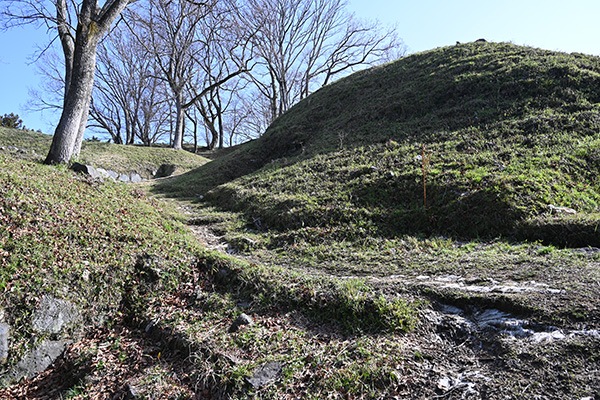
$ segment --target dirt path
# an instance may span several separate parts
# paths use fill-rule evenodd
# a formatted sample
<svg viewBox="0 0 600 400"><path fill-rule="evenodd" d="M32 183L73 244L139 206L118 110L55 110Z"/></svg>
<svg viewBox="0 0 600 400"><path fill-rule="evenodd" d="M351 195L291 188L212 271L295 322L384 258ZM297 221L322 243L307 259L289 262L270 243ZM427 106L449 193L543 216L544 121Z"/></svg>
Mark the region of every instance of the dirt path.
<svg viewBox="0 0 600 400"><path fill-rule="evenodd" d="M367 277L359 275L334 276L343 279L359 278L389 294L415 292L426 295L432 306L423 310L418 328L404 338L422 359L413 364L413 380L424 388L422 393L407 392L409 397L450 399L571 398L586 400L600 399L600 328L593 322L562 328L532 321L528 315L514 311L521 300L534 296L539 304L565 300L572 295L564 290L547 283L532 281L497 280L490 278L477 278L448 274L406 276L395 274L377 277ZM216 234L209 224L189 226L200 241L210 249L234 255L223 237ZM260 262L251 254L236 254L234 256ZM579 395L565 397L565 393L572 393L576 386ZM452 299L446 304L444 298ZM313 271L318 275L324 272Z"/></svg>

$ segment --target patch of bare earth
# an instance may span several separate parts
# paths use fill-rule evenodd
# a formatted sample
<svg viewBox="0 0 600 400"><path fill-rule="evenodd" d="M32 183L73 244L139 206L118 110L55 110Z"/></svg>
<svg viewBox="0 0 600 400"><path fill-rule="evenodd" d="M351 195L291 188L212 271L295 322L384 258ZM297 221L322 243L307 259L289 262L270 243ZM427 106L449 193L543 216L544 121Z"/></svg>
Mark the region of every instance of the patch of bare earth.
<svg viewBox="0 0 600 400"><path fill-rule="evenodd" d="M243 306L243 311L251 315L254 324L235 333L227 332L233 320L233 315L210 316L211 309L226 301L210 276L198 271L192 282L184 282L175 290L147 306L146 315L152 316L152 323L128 323L117 321L109 327L93 330L83 339L70 345L64 355L50 368L32 379L0 391L1 399L195 399L262 398L301 399L309 392L314 398L349 399L375 398L386 399L600 399L600 335L594 322L571 323L558 327L533 321L528 314L502 309L503 304L518 304L521 299L535 298L535 302L546 307L575 299L575 294L546 283L467 279L454 275L391 276L366 279L368 283L390 295L424 296L430 303L422 310L418 325L410 333L346 334L333 322L316 321L295 310L267 309L250 304ZM251 388L244 382L235 384L235 371L253 371L265 357L284 360L288 373L265 387ZM227 252L228 244L208 224L191 226L199 241L212 250ZM347 388L359 380L364 381L353 390ZM443 293L452 293L450 305ZM354 376L356 371L373 376ZM592 290L590 299L599 297ZM176 335L177 345L172 345Z"/></svg>

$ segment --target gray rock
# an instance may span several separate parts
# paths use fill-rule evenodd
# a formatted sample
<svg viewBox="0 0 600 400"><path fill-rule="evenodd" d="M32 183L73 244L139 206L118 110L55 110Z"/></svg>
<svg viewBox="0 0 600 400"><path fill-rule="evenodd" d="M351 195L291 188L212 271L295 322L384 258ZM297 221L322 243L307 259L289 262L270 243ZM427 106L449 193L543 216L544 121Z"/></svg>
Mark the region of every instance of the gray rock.
<svg viewBox="0 0 600 400"><path fill-rule="evenodd" d="M234 333L238 331L241 326L246 325L253 325L253 318L243 313L242 314L238 316L229 329L229 333Z"/></svg>
<svg viewBox="0 0 600 400"><path fill-rule="evenodd" d="M134 399L138 398L139 395L140 397L140 393L139 391L135 386L130 383L128 383L127 386L127 390L125 395L125 399Z"/></svg>
<svg viewBox="0 0 600 400"><path fill-rule="evenodd" d="M70 168L72 170L76 172L80 172L94 178L102 179L102 175L92 166L90 165L86 165L79 163L73 163Z"/></svg>
<svg viewBox="0 0 600 400"><path fill-rule="evenodd" d="M113 181L115 181L117 176L117 175L118 174L114 173L115 176L113 176L106 170L102 168L96 168L97 172L101 175L103 179L110 179Z"/></svg>
<svg viewBox="0 0 600 400"><path fill-rule="evenodd" d="M130 176L130 181L134 183L137 183L142 181L143 180L141 176L139 174L135 173Z"/></svg>
<svg viewBox="0 0 600 400"><path fill-rule="evenodd" d="M65 327L78 320L80 316L78 311L73 304L65 300L58 299L50 296L44 296L41 301L39 306L34 312L32 319L32 328L39 333L56 334L61 332Z"/></svg>
<svg viewBox="0 0 600 400"><path fill-rule="evenodd" d="M135 265L136 270L138 271L141 277L143 277L146 282L155 282L159 280L165 267L165 260L158 256L151 254L144 253L144 254L139 255Z"/></svg>
<svg viewBox="0 0 600 400"><path fill-rule="evenodd" d="M119 174L117 172L110 170L106 170L107 174L115 180L117 180L119 178Z"/></svg>
<svg viewBox="0 0 600 400"><path fill-rule="evenodd" d="M124 174L120 174L118 177L118 179L119 181L127 183L130 182L130 177L128 175Z"/></svg>
<svg viewBox="0 0 600 400"><path fill-rule="evenodd" d="M548 205L549 210L550 208L550 213L553 215L558 215L562 214L571 215L577 214L577 211L571 208L567 207L559 207L552 205Z"/></svg>
<svg viewBox="0 0 600 400"><path fill-rule="evenodd" d="M7 384L18 381L25 377L30 377L38 373L43 371L47 368L64 352L67 342L65 341L56 341L44 340L28 352L17 364L13 370L9 372L5 378L0 383Z"/></svg>
<svg viewBox="0 0 600 400"><path fill-rule="evenodd" d="M270 362L265 364L258 368L251 377L246 378L246 380L249 384L255 388L259 388L268 384L274 381L282 372L285 363L279 362Z"/></svg>
<svg viewBox="0 0 600 400"><path fill-rule="evenodd" d="M9 325L0 322L0 365L6 363L8 356L8 351L9 347L8 343L9 339L10 329Z"/></svg>

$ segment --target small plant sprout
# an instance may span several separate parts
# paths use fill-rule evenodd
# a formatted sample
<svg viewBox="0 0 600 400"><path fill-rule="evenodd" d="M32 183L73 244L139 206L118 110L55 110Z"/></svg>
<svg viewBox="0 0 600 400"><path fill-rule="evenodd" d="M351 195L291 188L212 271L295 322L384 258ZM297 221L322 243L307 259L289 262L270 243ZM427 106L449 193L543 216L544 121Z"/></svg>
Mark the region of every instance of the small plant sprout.
<svg viewBox="0 0 600 400"><path fill-rule="evenodd" d="M339 146L339 150L343 150L344 146L344 141L348 135L348 133L349 132L345 131L340 130L342 131L338 131L337 136L338 136Z"/></svg>

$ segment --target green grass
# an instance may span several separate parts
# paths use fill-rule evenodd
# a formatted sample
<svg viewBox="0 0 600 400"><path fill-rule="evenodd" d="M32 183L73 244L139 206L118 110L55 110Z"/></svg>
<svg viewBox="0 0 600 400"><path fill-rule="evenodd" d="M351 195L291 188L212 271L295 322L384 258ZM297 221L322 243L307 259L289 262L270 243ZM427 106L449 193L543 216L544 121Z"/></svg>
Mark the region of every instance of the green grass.
<svg viewBox="0 0 600 400"><path fill-rule="evenodd" d="M276 120L262 137L213 162L156 186L157 192L190 197L200 194L213 205L244 213L249 221L258 218L270 229L282 231L304 227L332 230L349 241L375 236L392 238L404 235L442 235L460 239L507 237L573 247L600 246L600 237L597 233L600 198L597 148L600 143L600 59L592 56L559 53L504 43L472 43L437 49L409 56L394 63L362 71L319 90ZM550 206L576 209L577 217L551 215Z"/></svg>
<svg viewBox="0 0 600 400"><path fill-rule="evenodd" d="M561 248L600 246L599 217L600 192L596 149L600 143L600 59L592 56L559 53L504 43L473 43L431 50L349 76L314 93L272 124L263 136L202 167L153 186L156 193L193 198L203 194L197 213L204 216L193 223L208 224L235 248L265 264L317 276L389 277L399 275L411 280L420 275L456 275L476 281L539 281L574 294L573 303L591 304L584 298L597 296L595 257L591 260ZM544 304L534 296L510 296L491 303L516 310L526 310L545 321L579 319L570 302L550 301ZM573 208L577 215L554 214L550 206ZM450 295L458 304L465 301L461 296ZM581 278L575 282L570 278L574 273Z"/></svg>
<svg viewBox="0 0 600 400"><path fill-rule="evenodd" d="M154 147L147 147L136 145L128 146L87 140L83 142L80 156L73 160L88 164L98 168L102 168L120 173L137 173L146 178L151 178L162 164L176 166L176 173L182 173L201 166L210 160L206 158L187 151L176 151L161 145ZM42 159L47 153L51 144L52 136L37 132L0 127L0 146L9 147L15 147L29 152L29 158ZM33 157L32 150L37 155Z"/></svg>
<svg viewBox="0 0 600 400"><path fill-rule="evenodd" d="M8 147L11 146L30 151L35 151L39 156L43 156L48 152L52 140L52 136L37 132L17 129L2 127L0 127L0 146Z"/></svg>
<svg viewBox="0 0 600 400"><path fill-rule="evenodd" d="M173 216L173 211L155 201L148 200L143 193L127 185L96 183L63 168L50 168L31 162L14 159L0 154L0 283L0 291L5 293L0 301L0 308L5 309L14 331L16 354L20 354L23 347L31 338L28 319L40 295L47 294L70 300L81 310L85 310L85 318L89 321L100 321L115 314L127 289L136 278L135 264L141 256L150 255L164 258L159 280L167 287L172 286L193 265L196 249L187 231Z"/></svg>
<svg viewBox="0 0 600 400"><path fill-rule="evenodd" d="M442 371L481 370L488 392L527 393L535 396L584 397L590 395L591 370L597 369L598 339L590 338L555 344L544 353L525 341L516 342L460 329L432 310L441 303L463 307L466 312L495 307L533 322L568 329L597 328L600 317L599 255L582 254L565 247L596 245L599 197L597 148L600 143L600 63L596 57L558 53L507 44L464 44L425 52L345 78L318 91L277 120L261 138L227 152L205 154L214 160L179 176L157 182L151 193L173 196L188 215L178 215L169 202L150 198L139 187L92 181L65 169L0 155L0 288L0 306L14 331L9 362L13 363L37 340L28 323L40 295L47 293L75 302L90 323L89 346L78 344L65 358L81 359L100 380L84 379L62 391L63 397L94 397L101 390L122 390L122 382L134 382L148 395L167 392L185 399L197 391L214 398L357 398L458 396L463 393L438 391ZM169 162L173 151L86 143L82 159L100 167L139 168L148 157L153 165ZM236 257L202 249L181 222L205 226L228 242ZM430 285L431 281L455 276L469 285L490 288L498 284L544 288L520 293L480 292ZM244 380L265 362L283 362L282 375L271 386L252 389ZM256 323L229 334L230 323L243 311ZM549 205L574 208L577 215L552 215ZM204 159L174 160L188 168Z"/></svg>
<svg viewBox="0 0 600 400"><path fill-rule="evenodd" d="M146 178L151 178L162 164L171 165L176 167L176 174L184 172L201 166L209 161L207 158L185 151L178 151L161 146L157 147L131 146L119 145L104 143L87 141L82 144L82 151L78 161L122 173L127 173L136 172Z"/></svg>
<svg viewBox="0 0 600 400"><path fill-rule="evenodd" d="M309 276L273 266L268 267L231 258L202 249L181 222L181 216L166 202L149 198L135 186L90 180L61 166L53 167L0 154L0 291L4 293L0 301L0 308L11 328L11 341L8 366L13 365L41 337L31 330L30 318L42 296L51 295L71 301L82 312L84 325L73 327L63 335L79 337L98 328L109 329L125 320L131 326L147 327L149 321L160 321L157 325L183 336L193 346L209 329L226 324L239 312L236 303L245 302L252 304L252 313L295 312L304 315L313 324L333 324L345 334L402 334L414 328L419 310L425 303L421 300L389 296L357 279L340 281L322 276ZM289 345L293 352L275 357L286 361L288 379L296 385L301 366L294 364L307 348L317 349L320 343L311 339L305 344L306 329L295 328L270 338L273 330L258 328L259 336L252 336L252 330L244 331L241 337L231 337L225 328L211 338L211 346L223 346L234 351L256 352L260 342L266 346L255 360L233 368L205 359L200 360L203 368L208 365L215 380L212 385L237 394L246 392L244 378L261 362L271 360L273 356L266 353L269 348L275 353ZM116 373L114 363L130 363L127 350L119 347L119 333L110 333L117 336L110 348L115 359L105 360L100 352L79 355L84 366L93 362L95 374ZM64 390L64 397L87 395L88 387L82 383ZM368 384L383 387L385 382L368 376ZM343 341L330 348L328 358L345 345ZM343 389L345 383L326 383L322 390L331 390L330 384ZM349 360L342 374L352 374L352 364ZM172 307L195 299L189 307ZM221 270L227 271L224 278L218 278ZM154 384L166 385L168 378ZM168 346L159 351L164 353L169 353ZM316 384L320 375L314 374Z"/></svg>

